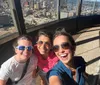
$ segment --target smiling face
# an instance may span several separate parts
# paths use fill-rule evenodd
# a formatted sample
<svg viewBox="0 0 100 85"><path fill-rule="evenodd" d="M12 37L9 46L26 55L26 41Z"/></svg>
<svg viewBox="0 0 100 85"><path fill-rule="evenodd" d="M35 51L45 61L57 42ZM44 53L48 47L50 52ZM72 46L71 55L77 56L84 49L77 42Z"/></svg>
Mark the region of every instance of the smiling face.
<svg viewBox="0 0 100 85"><path fill-rule="evenodd" d="M51 42L49 38L50 37L44 36L46 35L42 35L40 36L39 37L37 43L37 48L44 59L47 58L48 55L51 48Z"/></svg>
<svg viewBox="0 0 100 85"><path fill-rule="evenodd" d="M21 48L22 49L16 48L15 47L16 59L21 62L26 62L28 60L26 59L30 59L29 58L32 54L32 49L28 50L28 47L32 47L32 42L31 41L22 39L23 40L19 40L18 42L18 46L22 46L25 47L23 46L27 47L23 49Z"/></svg>
<svg viewBox="0 0 100 85"><path fill-rule="evenodd" d="M69 63L70 65L73 55L73 51L71 49L71 44L67 36L61 35L59 35L55 37L53 41L53 47L57 49L54 49L54 51L57 56L63 63L68 65ZM59 50L58 48L59 46Z"/></svg>

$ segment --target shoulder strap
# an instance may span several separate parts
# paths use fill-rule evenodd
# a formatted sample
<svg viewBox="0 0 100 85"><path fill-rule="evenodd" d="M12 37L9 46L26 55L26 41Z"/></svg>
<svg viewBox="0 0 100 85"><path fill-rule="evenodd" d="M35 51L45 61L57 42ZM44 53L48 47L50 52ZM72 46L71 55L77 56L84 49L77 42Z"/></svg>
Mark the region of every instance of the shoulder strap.
<svg viewBox="0 0 100 85"><path fill-rule="evenodd" d="M23 78L27 71L28 63L29 65L30 58L29 58L26 63L24 67L23 72L19 80L14 82L16 83L14 84L16 84Z"/></svg>

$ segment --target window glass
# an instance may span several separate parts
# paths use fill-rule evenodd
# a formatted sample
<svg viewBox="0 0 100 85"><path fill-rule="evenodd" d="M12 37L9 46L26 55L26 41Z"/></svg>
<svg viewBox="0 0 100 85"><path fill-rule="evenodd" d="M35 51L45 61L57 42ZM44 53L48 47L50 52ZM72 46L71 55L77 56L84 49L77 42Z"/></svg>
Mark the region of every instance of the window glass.
<svg viewBox="0 0 100 85"><path fill-rule="evenodd" d="M9 36L10 39L10 36L8 35L14 34L16 31L17 33L17 31L14 25L12 17L11 12L9 5L8 1L7 3L8 0L0 0L0 42L1 44L1 39L5 37ZM11 37L13 38L12 35ZM6 43L6 38L5 41Z"/></svg>
<svg viewBox="0 0 100 85"><path fill-rule="evenodd" d="M46 24L44 23L50 22L56 20L57 20L57 0L19 0L21 1L21 5L24 18L26 27L27 28L31 26L33 26L31 27L37 26L41 24Z"/></svg>
<svg viewBox="0 0 100 85"><path fill-rule="evenodd" d="M60 10L60 14L61 18L71 17L76 16L77 2L77 0L61 0L60 3L61 7Z"/></svg>
<svg viewBox="0 0 100 85"><path fill-rule="evenodd" d="M96 0L95 3L94 14L100 14L100 0Z"/></svg>
<svg viewBox="0 0 100 85"><path fill-rule="evenodd" d="M81 15L93 15L94 13L99 14L100 14L100 0L83 0L82 5Z"/></svg>

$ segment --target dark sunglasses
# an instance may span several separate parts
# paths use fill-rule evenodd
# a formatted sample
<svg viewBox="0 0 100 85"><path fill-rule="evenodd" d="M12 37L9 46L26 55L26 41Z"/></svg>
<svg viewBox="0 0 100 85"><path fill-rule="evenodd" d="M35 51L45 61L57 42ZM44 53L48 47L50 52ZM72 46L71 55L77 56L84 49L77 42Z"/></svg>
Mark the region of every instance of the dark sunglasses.
<svg viewBox="0 0 100 85"><path fill-rule="evenodd" d="M47 46L50 46L50 43L48 42L38 41L37 44L41 46L43 43Z"/></svg>
<svg viewBox="0 0 100 85"><path fill-rule="evenodd" d="M72 46L67 42L62 43L59 47L59 45L54 45L53 48L54 53L55 52L59 51L60 46L64 49L68 49Z"/></svg>
<svg viewBox="0 0 100 85"><path fill-rule="evenodd" d="M34 48L31 46L17 46L16 48L23 51L26 49L29 51L30 51Z"/></svg>

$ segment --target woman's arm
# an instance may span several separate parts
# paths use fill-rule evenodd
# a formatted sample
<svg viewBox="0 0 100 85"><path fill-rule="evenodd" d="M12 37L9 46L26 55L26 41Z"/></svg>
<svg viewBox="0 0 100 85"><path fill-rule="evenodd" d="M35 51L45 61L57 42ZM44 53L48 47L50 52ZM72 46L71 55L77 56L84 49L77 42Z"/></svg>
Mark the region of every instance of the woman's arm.
<svg viewBox="0 0 100 85"><path fill-rule="evenodd" d="M33 75L32 73L33 78L37 77L38 76L39 68L40 67L35 67L37 68L33 70Z"/></svg>
<svg viewBox="0 0 100 85"><path fill-rule="evenodd" d="M58 76L51 76L49 79L49 85L62 85L60 80Z"/></svg>
<svg viewBox="0 0 100 85"><path fill-rule="evenodd" d="M40 74L41 80L41 85L47 85L47 83L46 79L42 76Z"/></svg>
<svg viewBox="0 0 100 85"><path fill-rule="evenodd" d="M6 85L6 81L4 80L0 80L0 85Z"/></svg>

